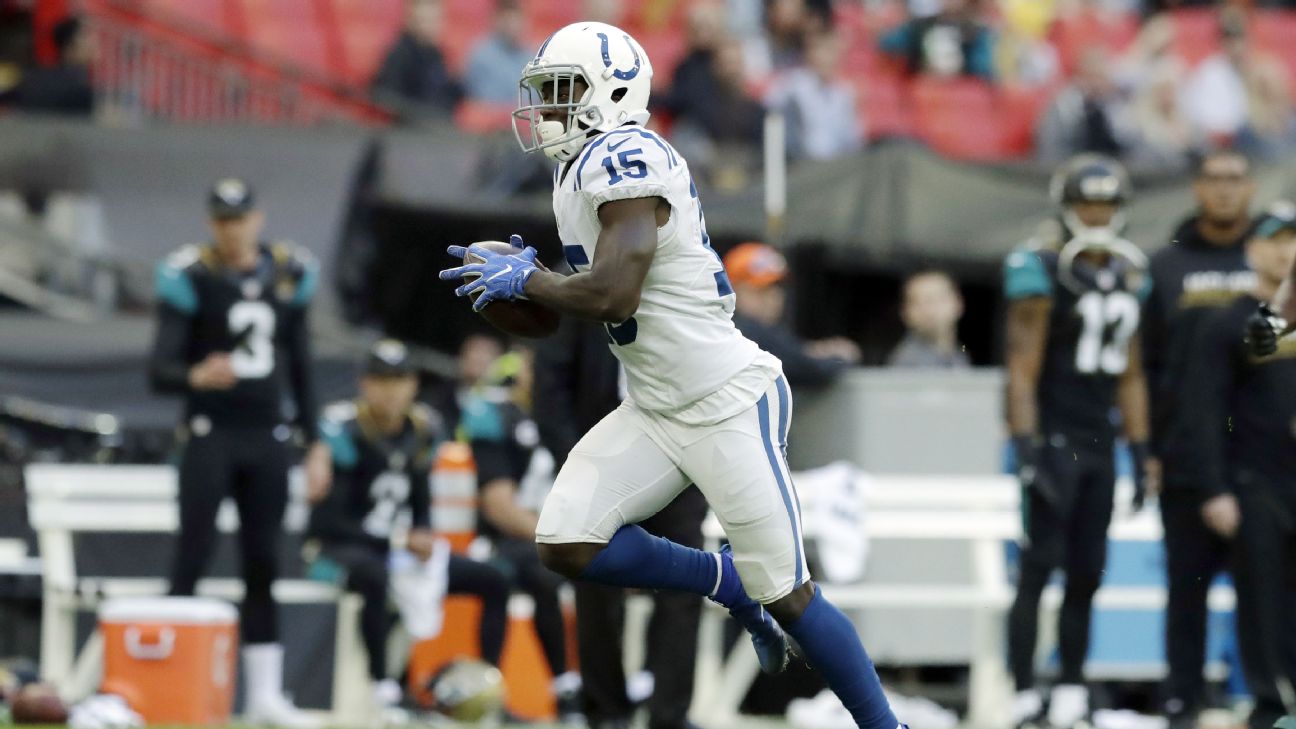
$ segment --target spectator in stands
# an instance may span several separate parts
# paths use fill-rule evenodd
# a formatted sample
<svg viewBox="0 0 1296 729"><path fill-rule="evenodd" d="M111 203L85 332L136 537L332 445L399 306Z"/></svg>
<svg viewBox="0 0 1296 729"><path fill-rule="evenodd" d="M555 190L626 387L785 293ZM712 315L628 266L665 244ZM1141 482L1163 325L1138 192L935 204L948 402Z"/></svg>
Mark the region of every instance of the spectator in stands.
<svg viewBox="0 0 1296 729"><path fill-rule="evenodd" d="M713 68L716 48L725 37L724 26L725 19L723 7L709 3L700 3L690 8L687 16L686 37L686 52L676 67L664 104L670 113L680 115L685 108L691 108L708 97L714 84Z"/></svg>
<svg viewBox="0 0 1296 729"><path fill-rule="evenodd" d="M499 0L495 14L493 31L480 41L469 57L465 82L467 96L475 101L511 105L516 103L518 94L518 80L521 69L532 59L534 52L524 40L525 19L518 0Z"/></svg>
<svg viewBox="0 0 1296 729"><path fill-rule="evenodd" d="M90 78L90 68L98 48L93 37L86 32L80 18L70 17L56 24L53 30L53 38L60 60L53 67L33 67L26 70L18 83L4 99L18 109L29 112L88 117L94 112L94 98Z"/></svg>
<svg viewBox="0 0 1296 729"><path fill-rule="evenodd" d="M1172 19L1166 15L1159 15L1148 19L1141 27L1132 45L1117 59L1114 74L1117 84L1124 89L1136 92L1153 78L1169 73L1179 75L1177 80L1181 85L1186 74L1185 62L1174 50L1175 29Z"/></svg>
<svg viewBox="0 0 1296 729"><path fill-rule="evenodd" d="M1040 3L1033 0L1009 0L1002 4L1003 20L1001 31L995 42L995 79L1006 85L1032 87L1050 84L1060 73L1060 61L1057 49L1048 39L1047 35L1053 14L1047 3Z"/></svg>
<svg viewBox="0 0 1296 729"><path fill-rule="evenodd" d="M492 543L493 559L512 580L515 587L530 593L535 603L534 625L553 678L551 686L562 722L583 724L580 675L568 669L565 626L558 593L564 578L542 566L535 541L535 531L544 494L534 488L545 480L552 483L553 459L541 446L538 427L531 417L532 353L520 351L507 353L495 361L481 383L465 401L461 427L463 438L470 442L477 470L479 513L478 532Z"/></svg>
<svg viewBox="0 0 1296 729"><path fill-rule="evenodd" d="M940 11L932 16L912 19L884 34L879 41L881 51L904 59L909 74L927 74L940 77L969 76L990 80L994 79L994 41L992 31L977 17L977 4L971 0L943 0Z"/></svg>
<svg viewBox="0 0 1296 729"><path fill-rule="evenodd" d="M1223 50L1199 64L1188 84L1186 95L1187 112L1190 119L1216 141L1228 142L1254 157L1271 157L1290 145L1293 125L1291 101L1288 95L1286 70L1276 60L1252 47L1249 40L1245 14L1236 9L1225 9L1220 16L1220 33Z"/></svg>
<svg viewBox="0 0 1296 729"><path fill-rule="evenodd" d="M774 73L800 65L804 60L804 44L806 33L816 27L822 27L822 15L810 12L807 0L765 0L764 33L747 37L744 47L744 52L747 74L754 79L763 79Z"/></svg>
<svg viewBox="0 0 1296 729"><path fill-rule="evenodd" d="M1042 162L1059 163L1079 153L1090 152L1119 157L1134 144L1134 127L1130 105L1113 80L1111 59L1104 48L1092 47L1083 54L1072 82L1055 97L1036 127L1036 153Z"/></svg>
<svg viewBox="0 0 1296 729"><path fill-rule="evenodd" d="M685 83L670 93L666 104L676 121L672 141L701 172L718 180L741 177L762 137L764 108L746 89L741 44L733 38L725 37L717 42L707 65L694 67L684 79Z"/></svg>
<svg viewBox="0 0 1296 729"><path fill-rule="evenodd" d="M771 246L758 242L745 242L731 249L724 257L725 269L737 297L734 323L744 335L781 360L784 373L792 386L819 386L829 384L848 366L859 363L861 356L860 348L851 340L841 337L812 341L801 340L783 324L786 295L783 283L788 273L786 259Z"/></svg>
<svg viewBox="0 0 1296 729"><path fill-rule="evenodd" d="M962 369L970 367L970 362L958 338L957 327L964 311L963 301L956 282L948 273L938 270L927 270L911 275L904 283L901 310L901 318L907 330L906 334L889 356L887 362L889 366L934 369Z"/></svg>
<svg viewBox="0 0 1296 729"><path fill-rule="evenodd" d="M1133 106L1140 144L1128 156L1127 162L1135 168L1181 170L1190 167L1193 156L1205 147L1205 138L1189 121L1183 107L1180 91L1181 74L1174 64L1162 64L1156 68L1139 89Z"/></svg>
<svg viewBox="0 0 1296 729"><path fill-rule="evenodd" d="M440 36L443 28L443 9L441 0L409 0L405 28L389 52L372 83L374 95L378 101L395 106L404 120L410 121L425 117L449 114L462 96L460 85L451 75L441 48Z"/></svg>
<svg viewBox="0 0 1296 729"><path fill-rule="evenodd" d="M826 32L811 37L807 44L807 65L787 72L778 79L767 97L766 106L783 112L788 124L788 146L792 156L811 159L828 159L851 153L860 149L864 135L859 116L856 112L856 99L853 86L840 75L841 42L835 34Z"/></svg>

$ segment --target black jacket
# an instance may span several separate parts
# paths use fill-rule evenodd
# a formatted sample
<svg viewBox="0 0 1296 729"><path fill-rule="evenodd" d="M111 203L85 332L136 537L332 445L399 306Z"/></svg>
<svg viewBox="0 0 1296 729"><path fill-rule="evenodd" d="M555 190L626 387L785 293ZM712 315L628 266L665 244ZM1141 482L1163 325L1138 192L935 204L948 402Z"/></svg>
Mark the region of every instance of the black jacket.
<svg viewBox="0 0 1296 729"><path fill-rule="evenodd" d="M425 45L408 33L403 33L392 47L372 83L373 94L381 101L399 106L403 102L411 102L420 105L420 109L409 109L415 116L421 111L433 111L450 112L462 96L461 87L451 75L440 48Z"/></svg>
<svg viewBox="0 0 1296 729"><path fill-rule="evenodd" d="M840 373L848 367L848 362L831 358L813 357L806 352L804 342L784 327L770 326L736 313L732 320L744 336L756 343L761 349L775 356L781 361L784 374L792 387L813 387L826 385L835 380Z"/></svg>
<svg viewBox="0 0 1296 729"><path fill-rule="evenodd" d="M606 415L616 409L621 402L619 364L609 348L607 333L603 326L564 317L556 334L538 342L534 364L533 415L540 432L541 443L550 451L558 464L562 464L577 441Z"/></svg>
<svg viewBox="0 0 1296 729"><path fill-rule="evenodd" d="M1247 318L1255 311L1258 301L1248 294L1207 318L1185 375L1185 388L1193 394L1197 438L1194 443L1206 475L1202 482L1208 493L1221 493L1231 485L1235 490L1249 490L1259 496L1278 496L1288 504L1296 494L1296 358L1296 341L1284 340L1275 355L1256 359L1247 352L1241 337Z"/></svg>
<svg viewBox="0 0 1296 729"><path fill-rule="evenodd" d="M247 273L224 268L212 245L186 246L168 257L157 268L157 326L149 368L150 383L155 392L184 395L186 419L204 415L215 425L272 427L288 421L290 413L309 442L317 437L317 409L313 391L307 313L318 279L318 266L305 250L283 243L261 244L258 266ZM192 390L188 379L189 369L213 352L229 353L239 381L229 390ZM289 397L295 408L285 408Z"/></svg>
<svg viewBox="0 0 1296 729"><path fill-rule="evenodd" d="M1193 442L1193 426L1200 414L1192 405L1195 395L1184 387L1185 372L1191 359L1199 355L1196 351L1204 324L1212 314L1254 288L1254 275L1247 266L1242 248L1247 233L1225 246L1214 245L1200 236L1196 215L1184 221L1177 229L1168 245L1151 256L1150 266L1153 288L1143 319L1143 354L1151 401L1152 447L1163 463L1165 488L1213 491L1221 485L1204 483L1204 471Z"/></svg>

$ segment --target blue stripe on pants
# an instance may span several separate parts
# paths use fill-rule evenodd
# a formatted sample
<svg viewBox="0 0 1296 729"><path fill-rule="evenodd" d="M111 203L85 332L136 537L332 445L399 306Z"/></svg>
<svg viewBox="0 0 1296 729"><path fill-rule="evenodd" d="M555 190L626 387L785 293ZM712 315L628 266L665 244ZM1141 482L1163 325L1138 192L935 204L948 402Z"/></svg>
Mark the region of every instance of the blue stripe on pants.
<svg viewBox="0 0 1296 729"><path fill-rule="evenodd" d="M787 441L789 429L791 397L785 376L780 375L776 381L780 413L780 448L784 466L787 466ZM798 494L793 483L790 489L796 505L796 513L799 517L801 513L801 507ZM790 480L791 469L787 467Z"/></svg>
<svg viewBox="0 0 1296 729"><path fill-rule="evenodd" d="M792 528L795 554L795 576L794 585L798 586L802 584L803 572L802 568L801 539L798 521L788 486L783 476L775 450L775 442L772 438L768 395L764 395L757 404L761 433L770 466L780 490Z"/></svg>

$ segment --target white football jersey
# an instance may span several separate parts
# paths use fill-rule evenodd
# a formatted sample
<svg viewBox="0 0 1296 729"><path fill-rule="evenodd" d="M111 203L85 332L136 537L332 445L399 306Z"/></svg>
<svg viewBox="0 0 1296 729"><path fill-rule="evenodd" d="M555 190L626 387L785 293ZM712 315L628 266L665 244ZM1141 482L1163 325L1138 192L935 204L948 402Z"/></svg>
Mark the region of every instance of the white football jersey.
<svg viewBox="0 0 1296 729"><path fill-rule="evenodd" d="M672 205L670 221L659 229L657 250L645 280L638 310L627 322L607 326L611 349L625 369L630 400L644 409L665 413L677 412L720 390L760 358L768 370L770 357L739 332L731 321L736 299L718 255L710 247L698 195L685 160L659 135L636 125L627 125L593 138L570 165L561 165L555 170L553 206L566 260L577 272L588 271L597 254L597 242L602 229L597 213L599 206L613 200L660 196ZM763 383L750 401L741 405L750 406L765 388Z"/></svg>

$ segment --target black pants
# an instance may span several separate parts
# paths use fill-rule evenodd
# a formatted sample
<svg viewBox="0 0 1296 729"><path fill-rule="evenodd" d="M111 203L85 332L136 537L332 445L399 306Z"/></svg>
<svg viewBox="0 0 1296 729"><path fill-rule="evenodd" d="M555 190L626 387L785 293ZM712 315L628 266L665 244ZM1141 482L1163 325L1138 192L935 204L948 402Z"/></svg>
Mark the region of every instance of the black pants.
<svg viewBox="0 0 1296 729"><path fill-rule="evenodd" d="M277 610L270 590L278 574L278 541L287 500L290 453L287 443L274 438L273 428L215 428L205 435L191 436L184 446L179 471L179 535L171 580L170 595L192 595L210 560L216 544L216 514L225 496L233 496L239 514L242 573L246 589L242 610L241 631L245 644L277 642L278 637Z"/></svg>
<svg viewBox="0 0 1296 729"><path fill-rule="evenodd" d="M483 659L492 665L499 666L508 621L507 608L510 592L510 584L507 575L494 564L475 561L459 555L451 555L448 567L448 593L454 595L470 595L478 597L483 605L479 627L479 641Z"/></svg>
<svg viewBox="0 0 1296 729"><path fill-rule="evenodd" d="M1234 581L1237 593L1237 628L1240 652L1248 685L1255 702L1249 721L1250 729L1268 729L1288 711L1282 694L1288 691L1288 701L1292 700L1291 691L1296 682L1296 498L1291 497L1290 482L1285 497L1269 485L1254 481L1238 487L1242 520L1235 544ZM1296 474L1286 474L1281 477L1289 481L1296 480Z"/></svg>
<svg viewBox="0 0 1296 729"><path fill-rule="evenodd" d="M702 597L688 593L658 592L653 595L654 609L648 629L646 667L655 678L654 692L647 705L650 729L679 729L683 727L692 698ZM577 581L576 594L580 664L587 717L591 723L631 717L632 708L627 697L622 648L625 590ZM650 532L689 547L700 548L703 542L701 528L707 509L705 500L697 487L690 487L660 512L641 525Z"/></svg>
<svg viewBox="0 0 1296 729"><path fill-rule="evenodd" d="M1193 714L1201 707L1204 697L1203 665L1206 657L1207 597L1210 586L1216 575L1228 566L1229 543L1205 525L1200 512L1205 499L1200 491L1169 481L1159 499L1164 532L1167 578L1167 595L1165 644L1168 667L1166 712L1172 715Z"/></svg>
<svg viewBox="0 0 1296 729"><path fill-rule="evenodd" d="M1043 466L1056 494L1056 503L1049 503L1034 490L1023 492L1022 503L1025 535L1016 598L1009 614L1008 644L1010 664L1018 691L1035 687L1034 657L1037 641L1040 597L1054 569L1061 568L1067 579L1059 621L1060 683L1083 683L1083 666L1088 653L1092 599L1101 582L1107 551L1107 533L1113 507L1115 477L1112 451L1108 449L1081 450L1071 446L1051 446L1045 449Z"/></svg>
<svg viewBox="0 0 1296 729"><path fill-rule="evenodd" d="M391 614L388 608L389 572L387 551L361 544L328 544L323 547L323 555L344 567L347 573L346 589L362 596L361 632L367 655L370 677L375 680L386 678L387 662L387 638L391 623ZM448 593L453 594L470 594L482 599L483 609L479 628L483 659L498 666L506 628L509 587L507 579L496 567L452 554L448 566Z"/></svg>
<svg viewBox="0 0 1296 729"><path fill-rule="evenodd" d="M566 632L559 597L559 589L563 583L563 578L544 567L540 560L536 545L532 541L500 537L495 542L496 556L495 563L505 572L513 586L531 596L535 604L534 623L546 660L553 675L557 676L567 671Z"/></svg>

